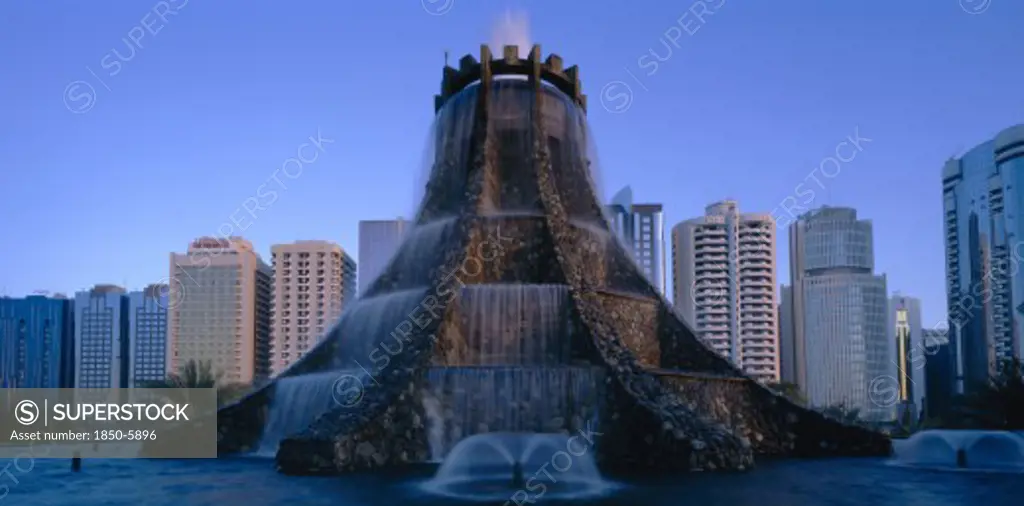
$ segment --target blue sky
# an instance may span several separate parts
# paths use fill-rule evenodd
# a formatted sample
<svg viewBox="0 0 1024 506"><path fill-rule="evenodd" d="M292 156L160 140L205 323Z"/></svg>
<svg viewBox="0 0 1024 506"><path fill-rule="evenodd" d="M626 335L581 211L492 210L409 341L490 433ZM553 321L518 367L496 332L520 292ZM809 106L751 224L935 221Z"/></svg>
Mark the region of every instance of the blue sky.
<svg viewBox="0 0 1024 506"><path fill-rule="evenodd" d="M272 243L306 239L332 239L356 254L358 221L410 214L446 49L456 58L492 40L493 25L508 9L529 13L530 39L580 68L600 157L599 177L606 195L628 184L639 201L664 203L669 225L700 214L709 202L733 197L745 212L773 212L850 134L868 138L854 158L820 180L810 205L849 205L874 222L877 271L887 274L889 288L922 298L926 326L945 315L940 168L944 160L1024 119L1024 45L1020 40L1024 3L1013 0L648 1L628 2L418 0L253 2L188 0L84 2L51 0L8 2L0 26L0 90L5 101L0 131L3 236L0 248L0 293L22 295L37 289L69 292L106 281L137 288L167 278L169 251L183 251L192 237L215 234L234 217L265 258ZM282 163L319 132L326 140L315 161L282 175ZM241 207L268 186L279 184L275 201L252 217ZM788 280L786 235L780 235L779 281ZM652 50L663 60L652 74Z"/></svg>

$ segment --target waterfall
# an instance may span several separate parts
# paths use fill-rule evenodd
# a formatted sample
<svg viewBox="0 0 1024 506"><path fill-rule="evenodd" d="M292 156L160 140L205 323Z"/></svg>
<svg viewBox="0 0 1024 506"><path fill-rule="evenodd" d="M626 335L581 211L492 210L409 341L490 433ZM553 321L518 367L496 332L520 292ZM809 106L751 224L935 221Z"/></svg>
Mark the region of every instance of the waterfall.
<svg viewBox="0 0 1024 506"><path fill-rule="evenodd" d="M602 369L588 366L489 366L485 367L467 367L433 368L428 373L428 382L433 396L440 401L437 414L444 417L431 428L438 440L432 442L432 451L437 456L445 456L458 441L469 435L491 432L555 432L598 426L602 406L604 379Z"/></svg>
<svg viewBox="0 0 1024 506"><path fill-rule="evenodd" d="M332 387L339 376L339 372L325 372L278 379L274 387L273 398L270 404L268 419L263 432L256 455L263 457L274 457L282 439L306 429L315 419L333 406Z"/></svg>
<svg viewBox="0 0 1024 506"><path fill-rule="evenodd" d="M456 221L455 216L450 215L436 218L429 222L415 225L409 230L398 249L388 262L387 266L378 275L378 279L366 280L370 285L376 284L380 276L389 275L396 279L401 280L401 289L424 284L428 281L425 275L424 265L434 265L444 260L444 244L456 232L455 225Z"/></svg>
<svg viewBox="0 0 1024 506"><path fill-rule="evenodd" d="M335 368L360 368L373 369L371 353L385 345L390 351L404 346L396 330L400 326L411 327L410 314L425 301L429 293L427 288L416 288L385 293L370 298L358 299L351 309L344 314L335 329L337 345ZM393 354L401 353L400 349Z"/></svg>
<svg viewBox="0 0 1024 506"><path fill-rule="evenodd" d="M458 325L467 349L462 361L473 365L496 364L504 365L525 364L555 364L568 362L571 345L571 303L566 285L524 284L467 285L461 292L458 302Z"/></svg>

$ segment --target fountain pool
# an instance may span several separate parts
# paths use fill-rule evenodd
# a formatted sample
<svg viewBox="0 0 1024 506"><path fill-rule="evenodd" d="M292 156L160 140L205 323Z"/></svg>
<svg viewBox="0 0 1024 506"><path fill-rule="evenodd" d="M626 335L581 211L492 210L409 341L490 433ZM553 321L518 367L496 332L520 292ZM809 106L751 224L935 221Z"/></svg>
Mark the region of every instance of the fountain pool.
<svg viewBox="0 0 1024 506"><path fill-rule="evenodd" d="M249 506L445 506L482 503L423 493L425 484L435 479L435 466L396 472L361 473L335 477L295 477L276 473L268 458L230 458L215 460L84 460L81 472L71 472L69 460L40 459L32 462L0 460L0 465L9 470L18 482L6 477L0 485L0 494L5 506L222 506L234 503ZM1000 473L952 473L900 466L888 466L882 458L824 459L765 462L749 473L692 473L637 479L616 476L616 487L603 496L573 501L558 500L547 494L532 504L543 505L575 504L591 506L676 506L683 504L722 506L817 505L828 506L902 506L924 504L931 506L957 506L966 505L1005 506L1017 505L1024 496L1024 482L1019 475ZM512 504L511 493L482 504Z"/></svg>

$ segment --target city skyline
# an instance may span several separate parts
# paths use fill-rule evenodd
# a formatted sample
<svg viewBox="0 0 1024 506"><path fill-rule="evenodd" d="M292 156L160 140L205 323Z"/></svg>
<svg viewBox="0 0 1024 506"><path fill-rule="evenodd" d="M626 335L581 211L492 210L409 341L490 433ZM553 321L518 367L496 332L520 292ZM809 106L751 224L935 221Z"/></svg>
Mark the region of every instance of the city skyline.
<svg viewBox="0 0 1024 506"><path fill-rule="evenodd" d="M151 2L13 2L0 17L4 65L0 217L0 386L8 412L3 494L19 504L191 506L241 498L251 506L323 504L563 503L668 506L683 497L712 505L853 503L958 505L966 497L1001 506L1024 492L1024 337L1024 65L1024 0L943 0L552 2L537 0L381 2Z"/></svg>
<svg viewBox="0 0 1024 506"><path fill-rule="evenodd" d="M0 204L2 211L28 217L12 224L10 236L29 237L32 247L13 249L11 263L54 267L3 272L0 291L17 296L42 288L70 293L104 280L136 289L165 280L160 257L197 235L213 235L234 217L265 259L271 244L306 238L328 239L355 250L358 219L411 214L422 149L432 115L430 101L445 48L456 58L492 38L483 30L452 33L451 27L492 21L505 6L461 3L443 16L427 16L417 7L402 13L376 5L354 5L355 12L326 4L312 22L304 9L258 6L243 13L252 23L229 22L238 11L189 3L110 77L100 62L141 17L116 6L70 6L67 30L87 30L91 43L78 47L30 44L22 27L48 15L33 5L14 5L11 19L24 19L7 32L28 49L12 61L14 72L35 76L38 88L12 88L12 121L23 126L0 140L18 170L5 181L13 197ZM811 205L850 205L876 222L878 271L887 273L892 288L920 295L926 328L945 318L942 231L925 225L906 239L905 221L931 223L941 217L939 169L945 160L1019 122L1021 69L999 63L1018 59L1020 48L1008 43L1020 5L998 1L984 15L968 16L953 2L886 5L884 17L869 5L744 5L725 1L695 32L666 47L666 34L687 7L672 4L646 10L626 23L614 5L598 3L588 23L568 35L557 21L571 6L530 3L531 41L555 48L590 69L583 88L593 99L589 114L601 151L599 177L603 190L630 185L647 200L664 203L667 225L697 214L707 201L734 198L752 210L770 212L790 197L805 206L796 186L816 191ZM249 68L257 60L221 58L219 66L202 65L202 90L189 92L199 54L228 54L241 44L258 54L288 53L289 64L267 57L276 82L268 84ZM861 136L873 140L835 178L818 177L824 189L808 177L857 127ZM348 79L332 47L400 48L386 64L370 50L349 64L403 77L389 81ZM88 79L99 95L95 107L82 114L71 114L59 96L69 82ZM353 18L387 20L404 34L430 41L413 48L366 29L371 21L339 31L332 28ZM613 115L601 106L601 91L616 80L629 84L634 97L627 111ZM281 173L282 163L319 135L324 149L313 163ZM384 149L393 133L384 120L400 112L412 138L403 149ZM338 189L360 187L330 212L343 220L322 220L324 205ZM56 260L57 240L75 243L80 253L74 268ZM82 170L94 175L83 184L57 188L44 182ZM806 31L791 34L765 19L812 19ZM247 26L306 26L298 40ZM148 111L130 130L117 124L114 114ZM653 51L662 56L655 74L636 62ZM97 219L130 207L147 211L121 220ZM271 105L252 107L253 96L282 96ZM987 76L985 94L962 76ZM37 156L47 139L60 139L60 148ZM184 212L172 205L152 205L163 200L189 202ZM903 256L898 247L906 241L921 252ZM33 238L32 230L47 222L50 233ZM109 90L89 75L85 65L101 74ZM198 99L208 109L199 115L188 105ZM608 32L616 34L612 44L594 45ZM256 198L261 207L250 214L243 205ZM68 207L82 210L68 220L60 216ZM154 139L179 138L173 147ZM786 278L788 267L780 261L779 277ZM864 43L864 29L878 36ZM239 78L249 91L237 95ZM125 191L144 182L146 191ZM746 149L729 149L740 138ZM895 29L910 24L915 32Z"/></svg>

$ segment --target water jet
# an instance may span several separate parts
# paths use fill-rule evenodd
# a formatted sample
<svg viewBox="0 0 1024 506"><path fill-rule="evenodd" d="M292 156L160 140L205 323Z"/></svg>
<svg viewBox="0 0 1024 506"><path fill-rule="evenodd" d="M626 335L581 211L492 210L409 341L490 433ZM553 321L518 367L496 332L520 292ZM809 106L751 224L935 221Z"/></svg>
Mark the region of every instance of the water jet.
<svg viewBox="0 0 1024 506"><path fill-rule="evenodd" d="M1001 431L967 430L925 430L917 433L894 446L893 462L901 465L937 469L957 469L979 471L989 471L1024 472L1024 437L1011 432Z"/></svg>

